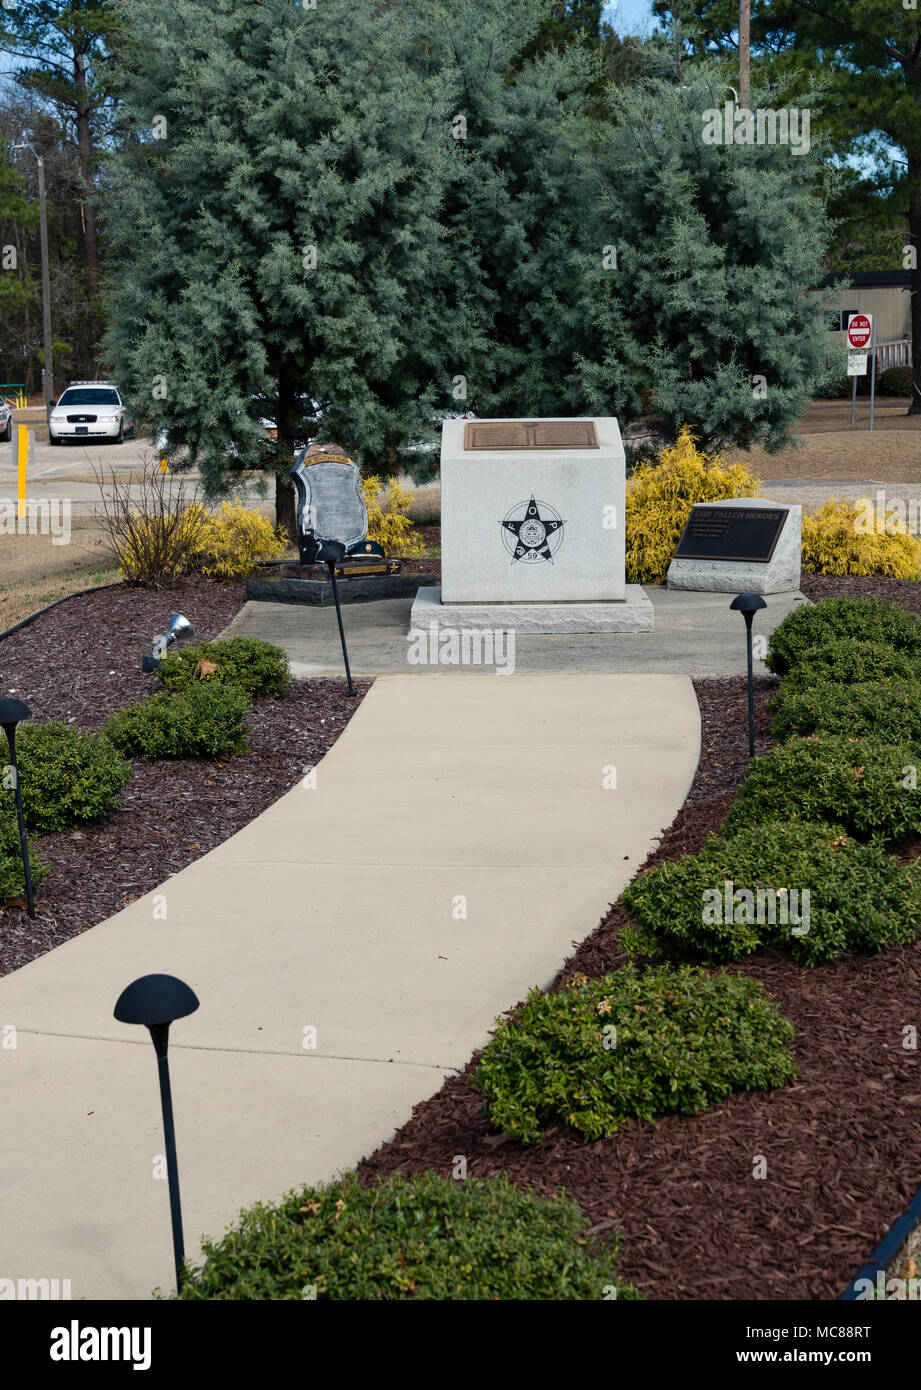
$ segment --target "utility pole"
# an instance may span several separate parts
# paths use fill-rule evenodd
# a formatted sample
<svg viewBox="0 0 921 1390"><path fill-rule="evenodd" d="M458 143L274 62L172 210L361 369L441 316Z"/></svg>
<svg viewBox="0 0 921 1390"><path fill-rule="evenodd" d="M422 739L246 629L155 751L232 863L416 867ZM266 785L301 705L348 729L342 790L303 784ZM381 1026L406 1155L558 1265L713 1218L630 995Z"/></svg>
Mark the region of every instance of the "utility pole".
<svg viewBox="0 0 921 1390"><path fill-rule="evenodd" d="M51 404L54 399L51 318L50 279L46 201L44 175L44 161L30 144L18 144L11 147L15 150L28 149L37 160L40 221L40 234L42 271L44 359L43 390L46 412L46 418L50 419Z"/></svg>
<svg viewBox="0 0 921 1390"><path fill-rule="evenodd" d="M740 106L748 109L750 93L750 44L751 0L740 0L739 33L739 92Z"/></svg>

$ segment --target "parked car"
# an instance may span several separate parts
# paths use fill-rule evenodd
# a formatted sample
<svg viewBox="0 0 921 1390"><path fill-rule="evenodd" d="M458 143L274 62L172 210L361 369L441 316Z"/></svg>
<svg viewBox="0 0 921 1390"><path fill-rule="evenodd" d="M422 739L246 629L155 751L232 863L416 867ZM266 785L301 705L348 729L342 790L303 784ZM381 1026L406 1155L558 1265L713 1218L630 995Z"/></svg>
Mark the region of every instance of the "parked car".
<svg viewBox="0 0 921 1390"><path fill-rule="evenodd" d="M51 445L60 445L67 439L88 438L107 439L121 444L130 425L129 414L114 383L109 381L75 381L70 383L51 410L49 421L49 437Z"/></svg>
<svg viewBox="0 0 921 1390"><path fill-rule="evenodd" d="M12 439L13 419L13 407L7 400L3 399L0 402L0 441L8 442Z"/></svg>

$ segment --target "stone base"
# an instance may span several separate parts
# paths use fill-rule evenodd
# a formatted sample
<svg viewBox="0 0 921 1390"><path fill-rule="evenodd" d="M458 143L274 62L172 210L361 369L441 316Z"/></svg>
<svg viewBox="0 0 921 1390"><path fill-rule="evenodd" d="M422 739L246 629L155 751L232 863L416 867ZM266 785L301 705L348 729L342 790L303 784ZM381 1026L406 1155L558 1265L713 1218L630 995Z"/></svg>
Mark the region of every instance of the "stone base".
<svg viewBox="0 0 921 1390"><path fill-rule="evenodd" d="M246 581L246 596L248 600L328 606L335 604L330 578L268 578L256 577ZM383 575L337 581L340 604L413 596L421 586L435 585L435 576L430 574L402 574L391 576Z"/></svg>
<svg viewBox="0 0 921 1390"><path fill-rule="evenodd" d="M740 594L746 592L762 595L795 591L799 589L801 577L800 564L798 555L795 560L783 565L771 563L746 563L730 561L673 560L667 570L667 587L671 590Z"/></svg>
<svg viewBox="0 0 921 1390"><path fill-rule="evenodd" d="M613 632L653 632L655 625L655 611L652 603L640 586L627 584L625 600L605 602L496 603L461 603L445 604L441 602L441 589L437 587L420 589L411 610L410 630L426 630L431 628L511 630L517 633L578 634Z"/></svg>

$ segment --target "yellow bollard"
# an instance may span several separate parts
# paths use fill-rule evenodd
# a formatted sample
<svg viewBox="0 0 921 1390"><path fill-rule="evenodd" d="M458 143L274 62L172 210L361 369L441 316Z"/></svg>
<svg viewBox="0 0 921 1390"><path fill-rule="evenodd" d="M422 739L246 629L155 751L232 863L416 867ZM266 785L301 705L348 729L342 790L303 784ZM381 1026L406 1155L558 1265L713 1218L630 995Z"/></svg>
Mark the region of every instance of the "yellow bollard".
<svg viewBox="0 0 921 1390"><path fill-rule="evenodd" d="M18 492L17 515L19 519L25 517L26 511L26 490L27 468L29 448L28 429L23 425L19 425L17 439L18 461Z"/></svg>
<svg viewBox="0 0 921 1390"><path fill-rule="evenodd" d="M160 468L162 473L166 474L169 470L168 469L168 463L166 457L161 457L160 464Z"/></svg>

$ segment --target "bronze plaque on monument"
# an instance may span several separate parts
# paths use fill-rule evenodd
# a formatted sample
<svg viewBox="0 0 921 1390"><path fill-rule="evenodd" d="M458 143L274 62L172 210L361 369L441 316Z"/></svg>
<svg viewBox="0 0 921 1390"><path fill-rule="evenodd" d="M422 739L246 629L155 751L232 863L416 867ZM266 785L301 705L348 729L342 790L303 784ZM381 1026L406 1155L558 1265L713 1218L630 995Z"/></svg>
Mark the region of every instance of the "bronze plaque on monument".
<svg viewBox="0 0 921 1390"><path fill-rule="evenodd" d="M788 508L732 508L697 503L693 508L674 553L674 559L703 559L763 563L770 562L788 514Z"/></svg>
<svg viewBox="0 0 921 1390"><path fill-rule="evenodd" d="M569 420L555 421L539 420L535 421L472 421L466 424L464 442L465 451L486 450L506 451L515 450L596 449L600 448L594 420Z"/></svg>

